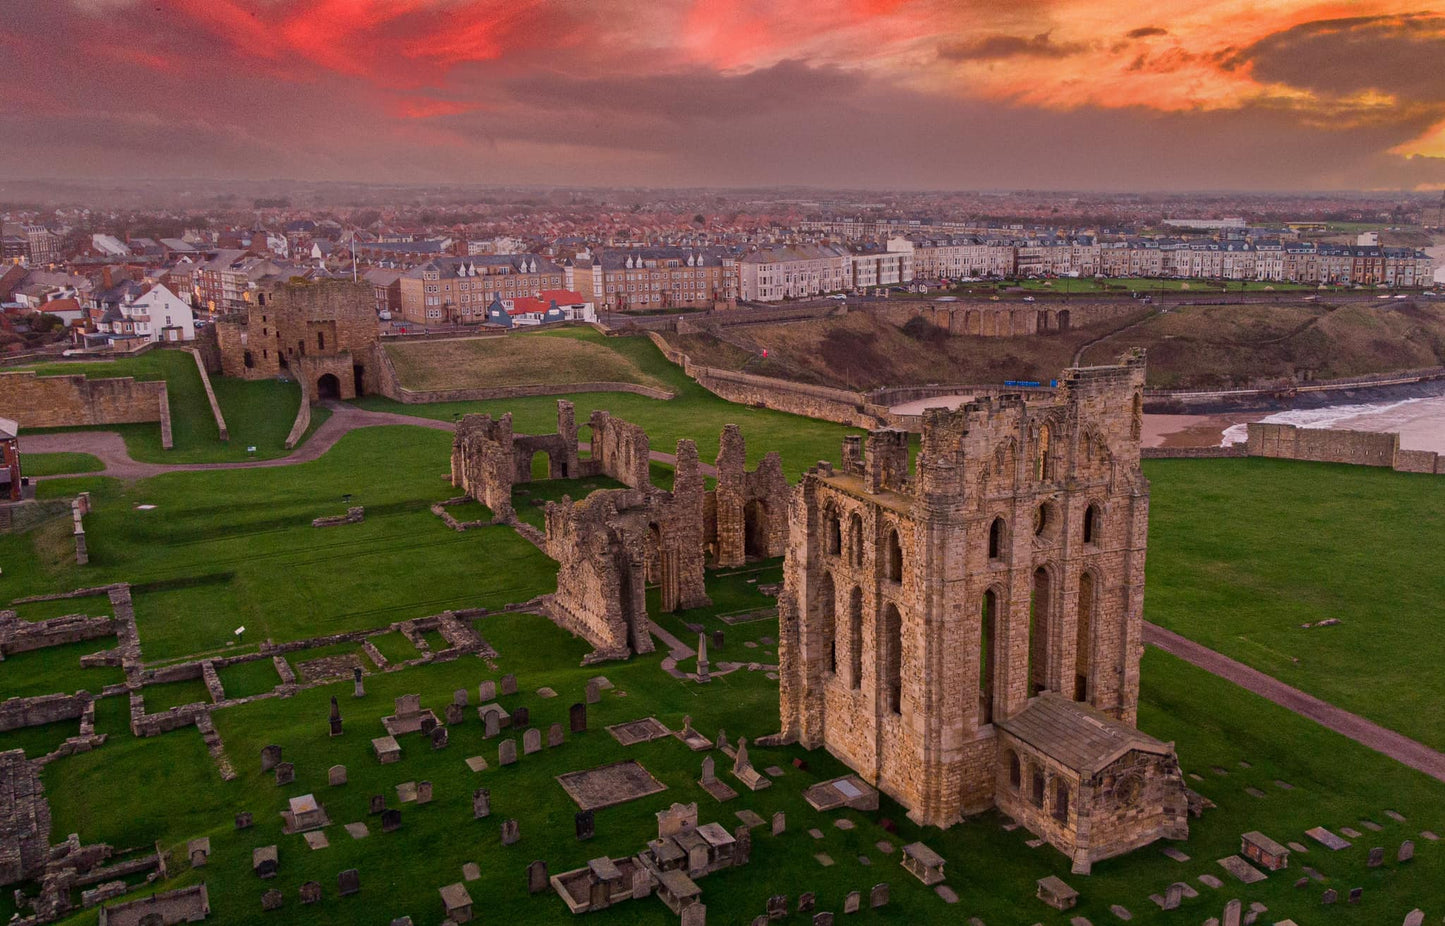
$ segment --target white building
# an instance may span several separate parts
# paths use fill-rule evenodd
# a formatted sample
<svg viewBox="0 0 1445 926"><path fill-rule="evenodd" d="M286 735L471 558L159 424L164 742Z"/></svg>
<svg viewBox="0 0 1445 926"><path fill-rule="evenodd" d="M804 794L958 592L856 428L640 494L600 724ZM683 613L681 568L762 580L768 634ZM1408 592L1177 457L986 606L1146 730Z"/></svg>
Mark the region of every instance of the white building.
<svg viewBox="0 0 1445 926"><path fill-rule="evenodd" d="M774 302L789 298L808 298L831 292L841 292L853 288L851 255L844 249L831 246L786 246L761 250L744 256L739 263L741 298L747 301Z"/></svg>
<svg viewBox="0 0 1445 926"><path fill-rule="evenodd" d="M156 285L140 296L121 304L112 312L108 312L98 327L118 338L133 338L154 342L164 341L171 342L195 340L194 314L190 306L163 285Z"/></svg>

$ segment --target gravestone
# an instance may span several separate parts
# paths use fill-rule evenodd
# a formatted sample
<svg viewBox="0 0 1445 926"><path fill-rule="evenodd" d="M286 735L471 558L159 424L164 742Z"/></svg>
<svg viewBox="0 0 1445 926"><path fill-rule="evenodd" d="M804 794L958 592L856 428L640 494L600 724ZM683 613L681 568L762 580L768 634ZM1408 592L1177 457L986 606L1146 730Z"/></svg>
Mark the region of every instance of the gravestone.
<svg viewBox="0 0 1445 926"><path fill-rule="evenodd" d="M345 785L348 780L346 767L343 765L334 765L328 771L328 782L330 786L336 786Z"/></svg>
<svg viewBox="0 0 1445 926"><path fill-rule="evenodd" d="M503 766L514 764L517 760L516 741L510 738L500 741L498 750L499 764Z"/></svg>
<svg viewBox="0 0 1445 926"><path fill-rule="evenodd" d="M731 752L724 728L719 728L716 739L716 749L727 754Z"/></svg>
<svg viewBox="0 0 1445 926"><path fill-rule="evenodd" d="M342 717L339 710L339 705L335 696L331 696L330 701L329 727L330 731L330 736L334 737L342 734Z"/></svg>
<svg viewBox="0 0 1445 926"><path fill-rule="evenodd" d="M462 723L465 716L466 709L465 705L451 704L445 707L444 712L446 724L450 726Z"/></svg>
<svg viewBox="0 0 1445 926"><path fill-rule="evenodd" d="M1337 890L1331 889L1326 889L1322 895L1322 905L1332 905L1336 903L1338 898Z"/></svg>
<svg viewBox="0 0 1445 926"><path fill-rule="evenodd" d="M488 680L479 684L479 704L486 704L496 699L496 681Z"/></svg>
<svg viewBox="0 0 1445 926"><path fill-rule="evenodd" d="M564 734L560 723L552 723L548 729L547 742L548 748L552 748L562 745L564 741Z"/></svg>
<svg viewBox="0 0 1445 926"><path fill-rule="evenodd" d="M484 714L484 738L491 738L499 735L500 729L500 716L498 712L494 711L489 711Z"/></svg>
<svg viewBox="0 0 1445 926"><path fill-rule="evenodd" d="M358 698L364 697L365 692L362 679L363 675L360 665L353 668L353 678L354 686L353 697Z"/></svg>
<svg viewBox="0 0 1445 926"><path fill-rule="evenodd" d="M449 743L449 732L447 727L443 726L438 726L430 733L430 739L433 750L440 750L446 748Z"/></svg>
<svg viewBox="0 0 1445 926"><path fill-rule="evenodd" d="M890 893L889 883L885 882L880 882L873 887L870 894L870 907L875 908L879 908L887 905L889 901Z"/></svg>
<svg viewBox="0 0 1445 926"><path fill-rule="evenodd" d="M751 831L749 825L741 824L735 830L733 834L735 840L734 844L733 865L740 866L747 864L750 858L751 844Z"/></svg>
<svg viewBox="0 0 1445 926"><path fill-rule="evenodd" d="M1163 904L1162 909L1167 911L1176 909L1181 905L1184 893L1184 884L1180 882L1176 882L1169 885L1166 891Z"/></svg>
<svg viewBox="0 0 1445 926"><path fill-rule="evenodd" d="M815 909L816 900L814 892L803 892L799 897L797 909L799 913L811 912Z"/></svg>
<svg viewBox="0 0 1445 926"><path fill-rule="evenodd" d="M788 895L778 894L770 897L767 902L766 909L768 920L781 920L787 917L788 913Z"/></svg>
<svg viewBox="0 0 1445 926"><path fill-rule="evenodd" d="M680 926L706 926L706 906L700 902L695 902L683 908L680 918Z"/></svg>
<svg viewBox="0 0 1445 926"><path fill-rule="evenodd" d="M511 724L513 727L522 728L529 726L530 718L529 708L525 706L517 706L511 713Z"/></svg>
<svg viewBox="0 0 1445 926"><path fill-rule="evenodd" d="M518 689L515 674L506 674L501 678L500 685L500 693L503 695L509 695L516 694Z"/></svg>
<svg viewBox="0 0 1445 926"><path fill-rule="evenodd" d="M712 632L712 644L715 649L721 649L724 645L725 635L723 629L717 629Z"/></svg>
<svg viewBox="0 0 1445 926"><path fill-rule="evenodd" d="M399 809L384 809L381 814L382 820L382 830L384 833L393 832L399 829L401 825L401 813Z"/></svg>
<svg viewBox="0 0 1445 926"><path fill-rule="evenodd" d="M860 892L855 890L846 895L843 906L843 914L849 914L857 913L861 905L861 896Z"/></svg>
<svg viewBox="0 0 1445 926"><path fill-rule="evenodd" d="M587 708L585 703L579 702L571 705L569 712L569 721L570 731L574 734L584 733L587 729Z"/></svg>
<svg viewBox="0 0 1445 926"><path fill-rule="evenodd" d="M454 691L453 705L464 707L468 706L468 691L465 689L458 689Z"/></svg>
<svg viewBox="0 0 1445 926"><path fill-rule="evenodd" d="M274 744L263 747L261 754L261 771L264 773L272 770L280 763L282 755L282 747Z"/></svg>
<svg viewBox="0 0 1445 926"><path fill-rule="evenodd" d="M1408 913L1401 926L1423 926L1425 919L1425 914L1421 909L1416 908Z"/></svg>
<svg viewBox="0 0 1445 926"><path fill-rule="evenodd" d="M488 789L484 788L479 788L474 791L473 800L473 809L474 819L481 819L490 815L490 793Z"/></svg>
<svg viewBox="0 0 1445 926"><path fill-rule="evenodd" d="M580 841L592 838L595 831L595 818L593 810L584 810L576 813L574 818L576 838Z"/></svg>
<svg viewBox="0 0 1445 926"><path fill-rule="evenodd" d="M1370 848L1367 862L1368 866L1372 868L1381 866L1384 861L1384 849L1381 847Z"/></svg>
<svg viewBox="0 0 1445 926"><path fill-rule="evenodd" d="M1363 887L1356 887L1349 890L1348 903L1352 905L1356 905L1360 903L1363 895Z"/></svg>
<svg viewBox="0 0 1445 926"><path fill-rule="evenodd" d="M544 860L535 860L527 867L527 876L528 890L530 894L536 894L547 890L549 886L549 881L547 865Z"/></svg>
<svg viewBox="0 0 1445 926"><path fill-rule="evenodd" d="M645 867L639 866L633 872L631 884L633 899L643 899L651 895L652 889L652 875Z"/></svg>
<svg viewBox="0 0 1445 926"><path fill-rule="evenodd" d="M282 907L284 899L282 894L279 890L273 889L269 889L263 893L261 901L263 910L269 911L278 909Z"/></svg>
<svg viewBox="0 0 1445 926"><path fill-rule="evenodd" d="M416 803L420 805L427 804L431 802L433 798L433 784L429 781L422 781L417 784L417 792Z"/></svg>
<svg viewBox="0 0 1445 926"><path fill-rule="evenodd" d="M352 896L360 892L359 869L348 869L339 873L337 878L339 895L343 897Z"/></svg>
<svg viewBox="0 0 1445 926"><path fill-rule="evenodd" d="M1242 902L1238 899L1232 899L1226 904L1223 915L1222 926L1241 926L1242 912Z"/></svg>
<svg viewBox="0 0 1445 926"><path fill-rule="evenodd" d="M428 713L421 716L420 723L420 732L424 735L429 736L434 730L438 728L438 722L433 714Z"/></svg>
<svg viewBox="0 0 1445 926"><path fill-rule="evenodd" d="M819 912L814 915L813 920L813 926L834 926L834 914L831 912Z"/></svg>
<svg viewBox="0 0 1445 926"><path fill-rule="evenodd" d="M253 817L251 812L241 812L236 815L235 820L235 829L242 830L250 828L253 824Z"/></svg>
<svg viewBox="0 0 1445 926"><path fill-rule="evenodd" d="M542 747L541 736L541 731L536 728L528 728L523 735L523 754L528 755L540 752Z"/></svg>
<svg viewBox="0 0 1445 926"><path fill-rule="evenodd" d="M520 840L520 829L518 821L514 819L508 819L503 822L501 826L501 839L502 845L507 846L514 844Z"/></svg>
<svg viewBox="0 0 1445 926"><path fill-rule="evenodd" d="M594 704L600 702L601 694L600 688L595 681L590 681L586 684L585 695L585 704Z"/></svg>
<svg viewBox="0 0 1445 926"><path fill-rule="evenodd" d="M785 832L786 828L786 819L784 811L779 810L772 815L771 830L771 835L778 836Z"/></svg>
<svg viewBox="0 0 1445 926"><path fill-rule="evenodd" d="M281 786L292 784L295 780L295 773L293 763L287 762L281 762L274 768L276 785Z"/></svg>
<svg viewBox="0 0 1445 926"><path fill-rule="evenodd" d="M299 891L301 904L313 904L319 902L321 898L322 889L320 883L316 881L309 881L302 884Z"/></svg>
<svg viewBox="0 0 1445 926"><path fill-rule="evenodd" d="M710 671L707 653L707 638L705 634L699 632L698 645L696 657L696 681L700 683L710 683Z"/></svg>
<svg viewBox="0 0 1445 926"><path fill-rule="evenodd" d="M1413 841L1409 840L1405 840L1400 846L1397 852L1397 862L1406 862L1413 859L1415 847Z"/></svg>
<svg viewBox="0 0 1445 926"><path fill-rule="evenodd" d="M706 756L702 762L701 769L701 782L706 785L716 781L715 770L715 760L710 756Z"/></svg>

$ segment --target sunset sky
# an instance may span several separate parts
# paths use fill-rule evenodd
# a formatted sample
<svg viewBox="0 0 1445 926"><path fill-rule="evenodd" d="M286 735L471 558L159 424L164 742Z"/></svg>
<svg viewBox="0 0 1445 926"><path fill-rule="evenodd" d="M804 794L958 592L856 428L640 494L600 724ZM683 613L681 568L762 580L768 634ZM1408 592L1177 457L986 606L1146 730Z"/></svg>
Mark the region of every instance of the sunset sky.
<svg viewBox="0 0 1445 926"><path fill-rule="evenodd" d="M196 177L583 185L809 185L887 188L1215 189L1429 188L1445 184L1445 11L1392 2L1013 0L693 0L6 0L0 23L0 176L77 178Z"/></svg>

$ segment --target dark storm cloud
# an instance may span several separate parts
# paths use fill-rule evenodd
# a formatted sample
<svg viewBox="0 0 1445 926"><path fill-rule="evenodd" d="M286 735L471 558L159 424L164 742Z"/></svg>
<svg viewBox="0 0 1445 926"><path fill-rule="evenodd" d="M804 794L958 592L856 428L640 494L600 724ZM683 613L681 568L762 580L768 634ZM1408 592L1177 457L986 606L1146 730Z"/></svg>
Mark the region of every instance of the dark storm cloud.
<svg viewBox="0 0 1445 926"><path fill-rule="evenodd" d="M1133 29L1127 32L1125 36L1131 39L1136 39L1155 36L1163 36L1168 34L1168 30L1161 27L1153 26L1146 26Z"/></svg>
<svg viewBox="0 0 1445 926"><path fill-rule="evenodd" d="M1045 32L1030 37L1002 34L998 34L971 41L940 44L937 51L938 57L954 62L999 60L1017 57L1056 57L1074 55L1086 51L1088 46L1082 43L1059 43L1052 40L1051 33Z"/></svg>

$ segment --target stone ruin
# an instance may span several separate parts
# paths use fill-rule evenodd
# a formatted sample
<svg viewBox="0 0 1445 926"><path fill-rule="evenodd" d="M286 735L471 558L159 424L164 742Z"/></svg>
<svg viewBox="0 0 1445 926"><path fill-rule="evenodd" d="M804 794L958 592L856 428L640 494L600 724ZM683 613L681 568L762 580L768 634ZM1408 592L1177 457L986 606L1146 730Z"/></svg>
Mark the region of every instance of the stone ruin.
<svg viewBox="0 0 1445 926"><path fill-rule="evenodd" d="M786 547L791 492L776 454L769 454L753 473L745 469L746 450L738 427L724 429L717 465L717 490L706 492L695 443L679 440L671 492L650 483L650 439L641 427L595 410L586 423L592 433L590 458L580 457L573 404L559 399L557 432L550 435L514 435L510 416L467 415L457 425L451 460L452 482L493 511L496 521L513 525L559 563L558 590L548 605L549 616L561 626L586 638L596 651L589 660L617 658L653 651L645 603L645 585L658 584L664 612L707 605L703 571L710 554L719 566L739 565L748 557L780 556ZM623 484L623 489L600 490L576 501L567 497L546 506L546 530L541 536L518 520L511 502L514 485L532 480L532 459L536 453L546 453L550 478L582 478L605 475Z"/></svg>

